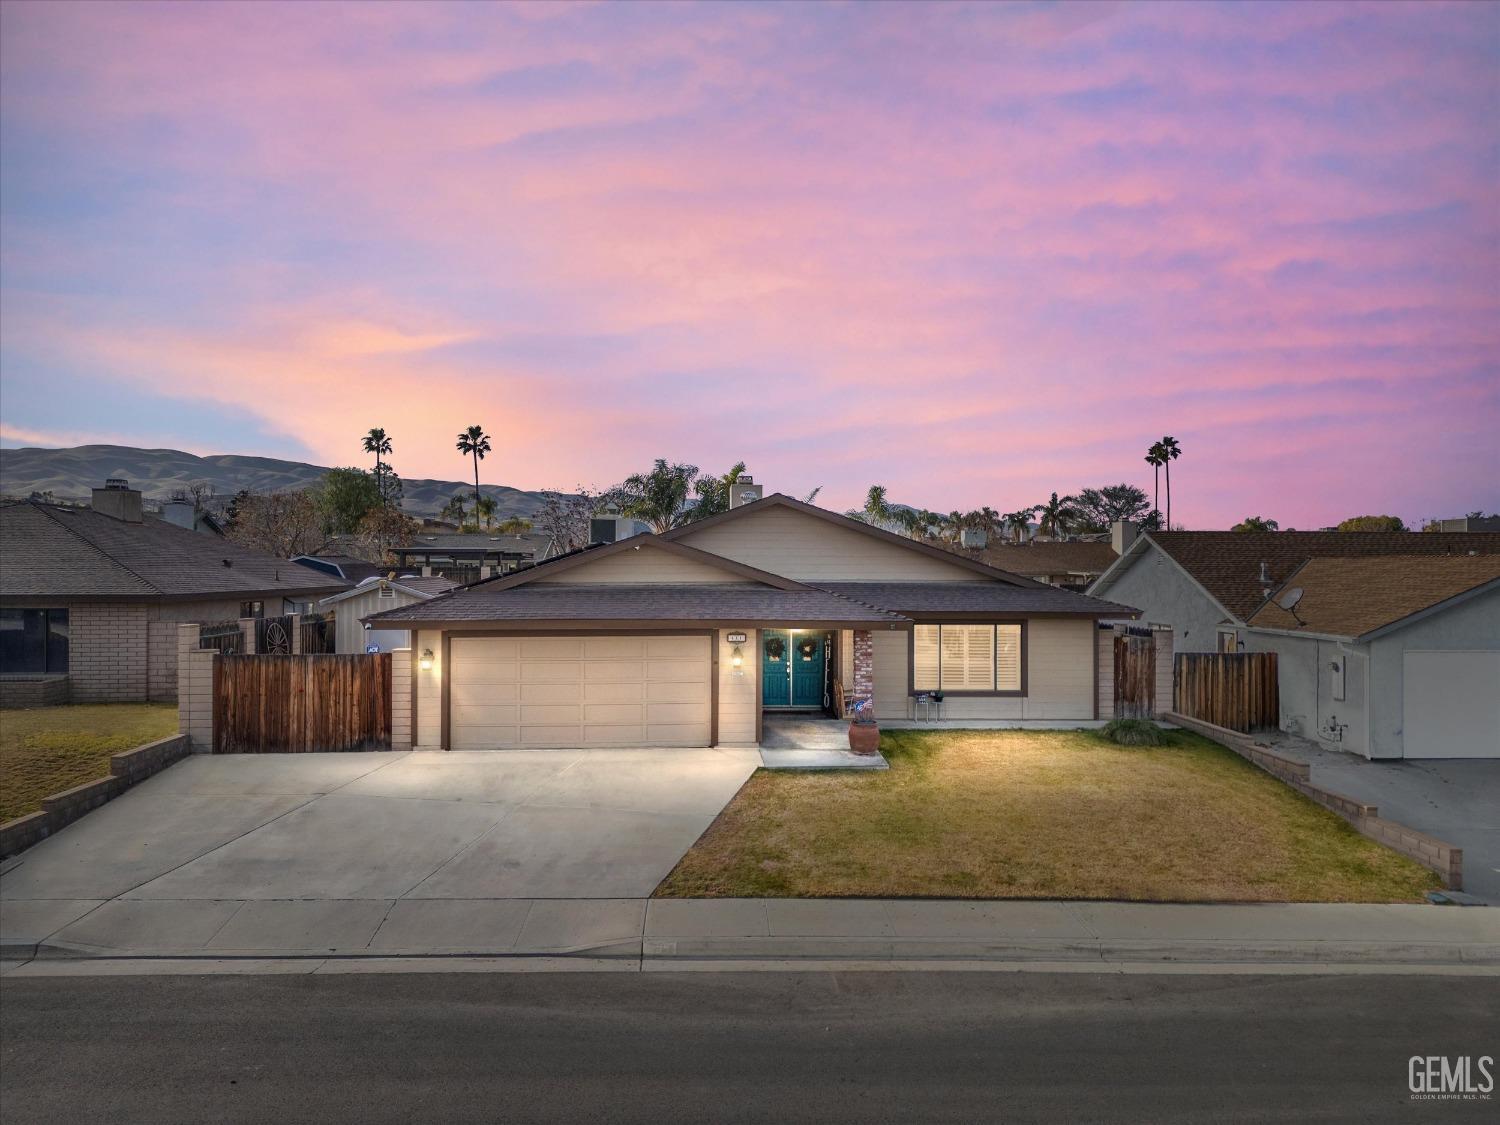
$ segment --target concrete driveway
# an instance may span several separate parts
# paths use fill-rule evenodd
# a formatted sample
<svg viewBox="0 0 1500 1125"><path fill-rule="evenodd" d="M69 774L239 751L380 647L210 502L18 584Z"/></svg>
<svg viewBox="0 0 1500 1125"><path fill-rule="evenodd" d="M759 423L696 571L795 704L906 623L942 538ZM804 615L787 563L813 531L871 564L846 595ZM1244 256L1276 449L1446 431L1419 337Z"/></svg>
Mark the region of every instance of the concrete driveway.
<svg viewBox="0 0 1500 1125"><path fill-rule="evenodd" d="M7 863L0 880L0 931L9 947L45 940L90 949L254 950L291 947L326 951L422 945L434 929L453 936L454 947L504 948L506 935L561 950L607 943L615 929L637 932L645 900L761 762L756 750L661 750L197 756L181 762ZM586 933L570 932L567 900L591 900Z"/></svg>

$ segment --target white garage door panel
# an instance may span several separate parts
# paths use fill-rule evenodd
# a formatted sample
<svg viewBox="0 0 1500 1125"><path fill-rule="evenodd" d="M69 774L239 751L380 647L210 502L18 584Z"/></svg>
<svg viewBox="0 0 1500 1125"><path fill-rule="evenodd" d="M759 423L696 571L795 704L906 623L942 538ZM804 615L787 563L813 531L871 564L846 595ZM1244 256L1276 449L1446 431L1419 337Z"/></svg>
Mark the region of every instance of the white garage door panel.
<svg viewBox="0 0 1500 1125"><path fill-rule="evenodd" d="M1407 758L1500 758L1500 651L1407 651L1403 660L1403 750Z"/></svg>
<svg viewBox="0 0 1500 1125"><path fill-rule="evenodd" d="M711 735L711 650L708 637L597 637L453 638L450 651L451 738L454 749L550 748L708 745Z"/></svg>

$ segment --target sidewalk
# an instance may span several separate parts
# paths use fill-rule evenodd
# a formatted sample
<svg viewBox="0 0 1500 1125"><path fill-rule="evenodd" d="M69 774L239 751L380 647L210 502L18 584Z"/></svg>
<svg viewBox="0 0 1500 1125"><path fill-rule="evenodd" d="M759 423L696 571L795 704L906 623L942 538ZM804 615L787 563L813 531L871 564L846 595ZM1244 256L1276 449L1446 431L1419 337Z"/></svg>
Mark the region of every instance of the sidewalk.
<svg viewBox="0 0 1500 1125"><path fill-rule="evenodd" d="M1321 966L1430 965L1500 974L1500 910L1408 905L1293 904L1187 905L1104 902L990 902L911 900L384 899L240 901L115 899L6 902L0 915L0 955L11 960L218 959L588 958L662 966L733 962L994 963L1046 962L1085 965L1247 964Z"/></svg>

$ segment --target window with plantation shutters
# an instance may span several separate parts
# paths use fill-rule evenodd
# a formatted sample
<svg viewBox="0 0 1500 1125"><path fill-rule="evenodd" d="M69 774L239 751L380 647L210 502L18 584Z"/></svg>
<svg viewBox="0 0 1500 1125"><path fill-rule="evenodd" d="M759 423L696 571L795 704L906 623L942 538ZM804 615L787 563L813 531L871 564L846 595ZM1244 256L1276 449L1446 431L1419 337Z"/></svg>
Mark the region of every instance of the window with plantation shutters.
<svg viewBox="0 0 1500 1125"><path fill-rule="evenodd" d="M1002 624L996 626L996 689L1000 691L1018 692L1022 689L1021 666L1021 626L1017 624Z"/></svg>
<svg viewBox="0 0 1500 1125"><path fill-rule="evenodd" d="M918 625L913 629L913 676L914 688L919 691L929 691L938 690L940 685L939 673L940 657L939 625Z"/></svg>
<svg viewBox="0 0 1500 1125"><path fill-rule="evenodd" d="M1018 624L919 624L914 627L912 638L912 690L966 693L1019 693L1022 689L1022 626Z"/></svg>

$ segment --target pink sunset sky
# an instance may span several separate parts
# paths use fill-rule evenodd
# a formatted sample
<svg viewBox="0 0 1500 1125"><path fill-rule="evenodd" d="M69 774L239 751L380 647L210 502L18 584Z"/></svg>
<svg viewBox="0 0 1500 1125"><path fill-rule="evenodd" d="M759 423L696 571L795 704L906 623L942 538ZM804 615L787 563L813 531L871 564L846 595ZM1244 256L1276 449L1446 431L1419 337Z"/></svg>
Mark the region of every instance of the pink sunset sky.
<svg viewBox="0 0 1500 1125"><path fill-rule="evenodd" d="M1146 445L1176 435L1173 516L1191 527L1223 527L1252 514L1307 528L1370 512L1420 519L1500 506L1500 6L1492 4L563 4L6 4L0 138L3 436L6 445L110 442L358 464L363 430L385 426L404 477L464 478L456 431L479 422L495 436L484 479L526 488L606 485L662 456L721 471L740 458L770 487L852 507L876 481L896 500L946 510L988 504L1005 512L1061 492L1126 480L1151 488Z"/></svg>

